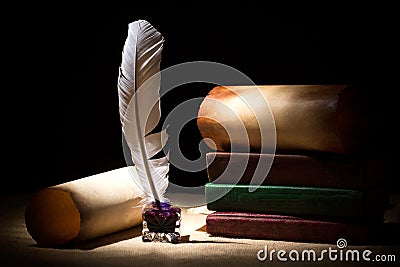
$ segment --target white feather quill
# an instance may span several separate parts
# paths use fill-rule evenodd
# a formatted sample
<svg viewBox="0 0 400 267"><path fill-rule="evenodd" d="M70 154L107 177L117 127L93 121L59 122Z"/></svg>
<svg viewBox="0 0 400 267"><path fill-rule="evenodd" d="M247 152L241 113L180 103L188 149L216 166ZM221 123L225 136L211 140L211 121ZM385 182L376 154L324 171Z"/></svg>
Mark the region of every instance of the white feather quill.
<svg viewBox="0 0 400 267"><path fill-rule="evenodd" d="M158 124L160 120L160 97L159 93L160 85L160 64L164 38L150 23L144 20L139 20L129 24L128 35L124 45L118 80L119 108L122 130L130 150L133 162L135 166L136 172L132 174L134 180L142 190L144 194L143 202L146 204L155 201L167 201L164 197L165 192L168 185L168 177L169 165L167 156L153 160L152 157L162 150L163 144L167 138L165 131L149 134Z"/></svg>

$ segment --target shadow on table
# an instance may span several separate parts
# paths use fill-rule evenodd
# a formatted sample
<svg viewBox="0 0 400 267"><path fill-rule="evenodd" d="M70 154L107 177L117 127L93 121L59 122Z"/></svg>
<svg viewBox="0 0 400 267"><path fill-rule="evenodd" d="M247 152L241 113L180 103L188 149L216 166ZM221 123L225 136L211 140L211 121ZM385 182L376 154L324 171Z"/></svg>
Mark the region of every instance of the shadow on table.
<svg viewBox="0 0 400 267"><path fill-rule="evenodd" d="M96 238L82 243L69 243L62 246L55 248L58 249L69 249L92 250L101 247L120 242L126 240L142 236L142 225L136 227L128 229L118 232L101 237ZM396 246L400 245L400 239L397 237L400 236L400 223L384 223L381 228L377 229L372 238L371 242L363 244L353 244L356 245L366 245L389 246ZM190 240L190 235L186 235L181 237L181 244L202 243L240 243L240 238L236 240L238 242L215 240ZM205 232L207 227L203 226L195 231ZM49 248L37 244L33 245L34 247L38 247Z"/></svg>
<svg viewBox="0 0 400 267"><path fill-rule="evenodd" d="M142 227L141 225L136 227L128 229L111 234L101 237L96 238L85 242L73 245L71 248L85 250L90 250L116 243L126 240L141 236L142 234Z"/></svg>
<svg viewBox="0 0 400 267"><path fill-rule="evenodd" d="M190 235L185 235L187 236L181 236L181 244L194 244L194 243L198 244L202 243L207 244L246 244L244 243L240 242L236 242L241 240L239 239L236 241L230 241L212 240L190 240Z"/></svg>
<svg viewBox="0 0 400 267"><path fill-rule="evenodd" d="M398 238L400 235L400 224L398 223L384 223L381 228L377 229L377 230L374 234L373 238L372 245L395 246L400 245L400 239Z"/></svg>
<svg viewBox="0 0 400 267"><path fill-rule="evenodd" d="M92 250L101 247L117 243L126 240L142 236L142 225L136 227L128 229L111 234L100 237L80 243L70 243L54 248L55 249L71 249L88 250ZM190 235L181 236L181 244L200 243L240 243L238 242L234 242L215 240L190 240ZM49 248L49 247L38 245L40 244L35 244L31 246L42 248Z"/></svg>
<svg viewBox="0 0 400 267"><path fill-rule="evenodd" d="M124 230L114 233L93 239L80 243L71 242L55 248L56 249L71 249L90 250L105 246L116 243L126 240L141 236L142 234L142 225ZM49 247L38 245L40 244L35 244L31 246L38 247L47 248Z"/></svg>

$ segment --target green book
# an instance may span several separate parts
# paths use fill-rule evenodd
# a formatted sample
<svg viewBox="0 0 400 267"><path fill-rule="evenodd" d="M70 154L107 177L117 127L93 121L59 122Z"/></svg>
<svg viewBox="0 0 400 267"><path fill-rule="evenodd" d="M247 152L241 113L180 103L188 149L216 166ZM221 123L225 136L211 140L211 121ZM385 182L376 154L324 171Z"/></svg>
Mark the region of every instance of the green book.
<svg viewBox="0 0 400 267"><path fill-rule="evenodd" d="M367 215L367 211L365 206L364 195L362 191L343 189L330 188L310 187L276 186L270 186L262 185L252 192L248 190L256 187L249 185L241 185L219 184L208 183L205 187L205 194L207 203L207 209L215 211L227 211L246 212L263 213L287 215L308 215L331 216L346 216L350 217Z"/></svg>

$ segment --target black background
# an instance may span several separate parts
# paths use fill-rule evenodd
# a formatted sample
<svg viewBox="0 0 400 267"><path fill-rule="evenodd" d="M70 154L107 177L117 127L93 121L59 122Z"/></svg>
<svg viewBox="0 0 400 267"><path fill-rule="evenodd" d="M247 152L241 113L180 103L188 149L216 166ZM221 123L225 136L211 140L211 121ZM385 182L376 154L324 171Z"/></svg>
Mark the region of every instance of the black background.
<svg viewBox="0 0 400 267"><path fill-rule="evenodd" d="M127 34L127 24L140 18L147 20L162 33L165 39L161 69L183 62L201 60L218 62L234 67L246 74L257 84L351 84L360 85L368 98L370 111L375 123L371 135L371 150L381 152L388 158L389 172L383 176L390 191L399 191L397 160L394 151L394 125L399 119L389 117L396 111L395 100L396 84L387 84L395 72L389 65L395 63L395 22L389 8L384 10L373 7L350 9L346 6L338 7L331 6L317 9L306 7L278 10L251 4L224 3L217 5L200 2L181 4L173 2L161 6L157 3L126 6L79 6L39 7L20 14L10 37L20 57L12 70L17 77L13 79L10 89L12 96L4 104L17 104L18 108L5 113L13 123L8 130L18 139L13 142L6 140L4 145L11 145L15 152L7 157L18 173L3 180L10 184L1 188L5 192L31 192L43 187L57 184L120 167L126 166L122 151L120 122L118 112L117 80L122 48ZM163 115L184 100L196 97L204 97L214 85L208 84L193 84L177 88L162 100ZM196 158L200 137L194 122L187 125L181 136L184 152L190 158ZM182 184L197 184L206 182L205 172L195 173L179 173L177 177Z"/></svg>

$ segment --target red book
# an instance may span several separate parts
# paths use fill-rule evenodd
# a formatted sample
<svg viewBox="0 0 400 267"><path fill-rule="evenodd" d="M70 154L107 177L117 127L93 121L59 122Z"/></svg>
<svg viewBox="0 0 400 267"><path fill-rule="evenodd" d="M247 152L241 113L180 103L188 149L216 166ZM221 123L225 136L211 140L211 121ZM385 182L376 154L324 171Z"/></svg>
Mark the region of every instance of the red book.
<svg viewBox="0 0 400 267"><path fill-rule="evenodd" d="M356 222L335 220L325 218L311 217L300 217L276 215L252 213L230 212L215 212L208 215L206 219L206 229L209 234L216 236L236 237L262 239L284 240L291 241L329 243L335 243L340 238L346 239L349 244L357 244L366 242L372 238L373 225L379 225L379 223Z"/></svg>
<svg viewBox="0 0 400 267"><path fill-rule="evenodd" d="M333 188L360 189L364 189L377 186L383 182L381 178L384 177L385 167L384 159L378 155L369 155L366 157L354 157L343 155L320 155L316 156L283 154L278 154L274 155L270 154L242 153L216 152L210 152L206 154L208 178L210 182L220 184L249 184L253 177L258 180L262 180L262 185L299 186L326 187ZM255 170L257 166L259 166L257 173Z"/></svg>

